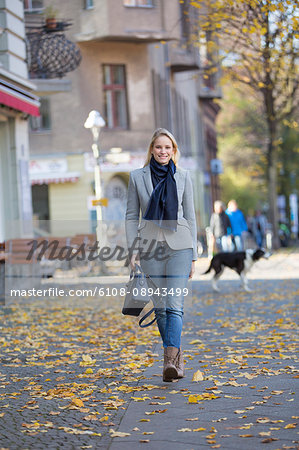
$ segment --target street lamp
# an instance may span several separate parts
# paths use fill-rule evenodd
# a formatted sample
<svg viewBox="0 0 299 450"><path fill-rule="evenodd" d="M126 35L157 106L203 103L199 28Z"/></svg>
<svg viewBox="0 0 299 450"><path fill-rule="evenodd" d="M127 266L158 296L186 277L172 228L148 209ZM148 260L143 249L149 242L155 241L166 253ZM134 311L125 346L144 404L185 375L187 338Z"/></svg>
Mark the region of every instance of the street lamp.
<svg viewBox="0 0 299 450"><path fill-rule="evenodd" d="M97 204L96 203L97 221L97 239L99 243L101 235L102 227L102 211L100 202L102 193L101 190L100 164L99 157L99 146L98 144L100 131L102 127L104 127L106 123L98 111L92 110L89 114L84 124L84 127L91 130L93 137L93 141L92 148L94 157L96 162L94 171L95 185L95 193Z"/></svg>

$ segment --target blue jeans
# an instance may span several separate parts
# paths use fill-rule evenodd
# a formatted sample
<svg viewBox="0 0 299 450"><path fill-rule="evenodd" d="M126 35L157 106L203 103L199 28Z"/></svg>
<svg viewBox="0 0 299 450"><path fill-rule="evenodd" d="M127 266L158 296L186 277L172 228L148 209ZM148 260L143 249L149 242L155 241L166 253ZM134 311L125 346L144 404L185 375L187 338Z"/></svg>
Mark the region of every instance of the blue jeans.
<svg viewBox="0 0 299 450"><path fill-rule="evenodd" d="M216 244L219 251L226 252L228 251L228 238L226 235L218 238L216 238Z"/></svg>
<svg viewBox="0 0 299 450"><path fill-rule="evenodd" d="M243 251L244 249L243 239L241 235L234 235L235 250L238 251Z"/></svg>
<svg viewBox="0 0 299 450"><path fill-rule="evenodd" d="M264 237L263 233L259 230L257 230L255 236L255 240L258 247L262 247L263 245Z"/></svg>
<svg viewBox="0 0 299 450"><path fill-rule="evenodd" d="M153 295L153 299L158 328L163 342L163 346L167 347L171 346L180 348L181 342L181 336L183 320L184 288L186 288L191 268L192 260L192 249L173 250L166 243L158 243L158 247L162 247L165 251L162 261L148 253L141 254L140 261L142 269L151 279L157 288L156 291L161 290Z"/></svg>

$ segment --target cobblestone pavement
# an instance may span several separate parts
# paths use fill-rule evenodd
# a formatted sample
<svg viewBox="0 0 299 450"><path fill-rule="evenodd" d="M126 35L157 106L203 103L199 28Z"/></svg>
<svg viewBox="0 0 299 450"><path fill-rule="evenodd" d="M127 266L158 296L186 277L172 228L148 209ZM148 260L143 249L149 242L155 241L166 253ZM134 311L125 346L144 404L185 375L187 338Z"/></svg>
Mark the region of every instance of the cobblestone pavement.
<svg viewBox="0 0 299 450"><path fill-rule="evenodd" d="M261 448L276 449L298 449L298 428L299 414L295 392L298 381L298 338L296 317L299 293L299 254L295 252L274 254L268 261L259 261L250 276L251 293L242 291L236 275L230 271L225 272L219 283L221 293L213 293L208 276L199 276L207 266L207 259L200 260L190 296L186 299L183 343L187 370L185 379L171 383L162 383L161 347L155 327L143 330L137 328L135 319L121 317L120 313L121 299L99 303L91 299L64 304L58 301L2 307L0 337L0 448L17 449L78 449L82 448L127 449L197 449L206 448L247 449Z"/></svg>

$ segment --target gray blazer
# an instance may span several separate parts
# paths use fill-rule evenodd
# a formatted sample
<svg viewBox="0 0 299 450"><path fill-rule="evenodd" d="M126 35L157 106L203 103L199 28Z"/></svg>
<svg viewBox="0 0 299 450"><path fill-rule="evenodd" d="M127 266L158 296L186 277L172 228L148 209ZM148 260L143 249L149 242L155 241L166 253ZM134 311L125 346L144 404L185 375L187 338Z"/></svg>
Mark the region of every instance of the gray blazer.
<svg viewBox="0 0 299 450"><path fill-rule="evenodd" d="M156 225L152 222L143 219L153 188L151 177L150 166L148 165L143 168L137 169L131 172L129 181L128 192L126 216L126 235L128 248L132 249L133 243L137 236L141 237L139 247L146 251L151 242L161 235L161 228ZM177 231L163 229L163 235L169 247L176 250L189 248L193 248L193 260L197 260L197 230L193 198L192 182L188 171L178 167L174 176L176 181L178 196L178 218ZM152 249L156 248L153 245Z"/></svg>

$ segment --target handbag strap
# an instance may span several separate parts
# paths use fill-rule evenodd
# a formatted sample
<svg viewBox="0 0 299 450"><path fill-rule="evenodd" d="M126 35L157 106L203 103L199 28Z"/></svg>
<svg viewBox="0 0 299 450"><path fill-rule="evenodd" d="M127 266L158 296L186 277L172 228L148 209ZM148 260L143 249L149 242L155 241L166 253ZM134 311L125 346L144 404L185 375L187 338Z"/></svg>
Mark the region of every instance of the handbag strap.
<svg viewBox="0 0 299 450"><path fill-rule="evenodd" d="M139 325L142 329L143 328L147 327L151 325L156 321L156 317L151 321L149 323L145 324L142 325L142 324L146 318L147 319L155 310L155 308L153 308L145 314L139 321Z"/></svg>
<svg viewBox="0 0 299 450"><path fill-rule="evenodd" d="M141 266L139 266L136 262L135 264L135 268L133 269L131 269L130 274L130 279L135 278L133 277L137 274L143 274L143 272L141 268ZM146 277L148 277L145 274L143 275Z"/></svg>
<svg viewBox="0 0 299 450"><path fill-rule="evenodd" d="M145 328L151 325L156 321L156 317L148 323L144 324L143 323L155 310L155 308L152 308L151 310L147 312L144 316L141 317L139 321L139 325L141 328ZM141 268L138 264L135 263L135 268L136 269L132 270L131 269L130 278L133 278L135 275L137 273L143 274L146 278L150 279L150 277L146 274L144 274Z"/></svg>

